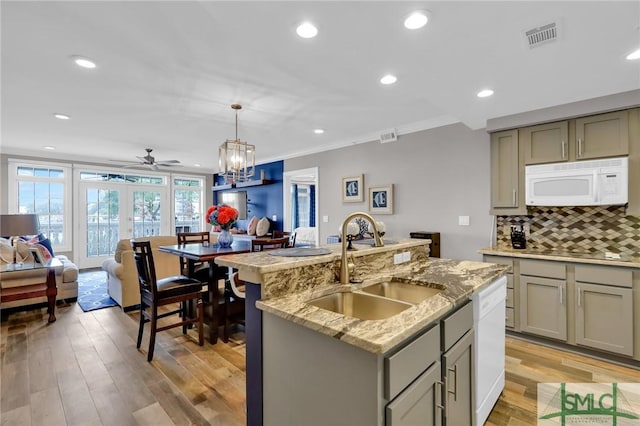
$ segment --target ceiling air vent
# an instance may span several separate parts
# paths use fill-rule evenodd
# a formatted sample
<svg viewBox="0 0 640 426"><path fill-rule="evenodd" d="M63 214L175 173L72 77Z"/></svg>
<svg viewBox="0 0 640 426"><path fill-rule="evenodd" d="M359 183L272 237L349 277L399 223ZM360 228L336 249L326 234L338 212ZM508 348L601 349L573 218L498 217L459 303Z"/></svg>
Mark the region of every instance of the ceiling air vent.
<svg viewBox="0 0 640 426"><path fill-rule="evenodd" d="M397 141L397 134L395 129L390 129L384 131L380 134L379 139L381 143L386 143L393 142Z"/></svg>
<svg viewBox="0 0 640 426"><path fill-rule="evenodd" d="M546 43L554 41L558 38L559 29L555 22L542 26L526 31L526 35L529 47L533 48Z"/></svg>

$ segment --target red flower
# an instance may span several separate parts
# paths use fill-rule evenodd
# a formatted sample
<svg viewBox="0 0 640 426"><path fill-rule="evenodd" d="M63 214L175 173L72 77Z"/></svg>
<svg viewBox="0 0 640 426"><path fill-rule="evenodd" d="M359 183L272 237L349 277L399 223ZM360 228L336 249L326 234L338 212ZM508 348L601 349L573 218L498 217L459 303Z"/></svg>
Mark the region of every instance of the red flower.
<svg viewBox="0 0 640 426"><path fill-rule="evenodd" d="M234 208L230 206L226 205L221 205L217 207L212 205L207 211L207 222L215 226L219 226L225 229L229 229L235 224L238 217L238 211Z"/></svg>

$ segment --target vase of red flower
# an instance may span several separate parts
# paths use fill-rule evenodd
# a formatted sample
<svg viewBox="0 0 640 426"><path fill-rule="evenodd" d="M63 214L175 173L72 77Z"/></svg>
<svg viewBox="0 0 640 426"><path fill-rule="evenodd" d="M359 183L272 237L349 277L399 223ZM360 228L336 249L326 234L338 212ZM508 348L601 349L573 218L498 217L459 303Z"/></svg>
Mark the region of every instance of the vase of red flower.
<svg viewBox="0 0 640 426"><path fill-rule="evenodd" d="M221 231L217 240L219 247L224 248L232 247L233 237L229 231L237 221L238 215L238 211L234 208L225 204L218 206L213 205L208 208L206 217L208 221L208 223L212 225L212 232L215 227L219 227Z"/></svg>

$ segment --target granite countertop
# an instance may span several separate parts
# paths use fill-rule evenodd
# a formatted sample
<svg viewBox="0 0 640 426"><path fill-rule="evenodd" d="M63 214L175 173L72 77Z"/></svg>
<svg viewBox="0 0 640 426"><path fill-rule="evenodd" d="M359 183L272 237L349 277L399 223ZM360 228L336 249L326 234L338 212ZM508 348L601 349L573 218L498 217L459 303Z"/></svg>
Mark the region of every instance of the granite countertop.
<svg viewBox="0 0 640 426"><path fill-rule="evenodd" d="M452 309L468 300L472 293L476 292L505 274L508 268L502 265L470 261L459 261L431 258L425 262L415 262L393 272L368 276L362 284L343 285L334 283L319 286L292 294L259 301L255 304L259 309L312 329L373 353L384 353L443 316ZM447 286L442 292L387 319L379 320L363 320L339 314L307 304L306 301L332 293L357 289L389 279L392 276L417 281L423 285L436 284Z"/></svg>
<svg viewBox="0 0 640 426"><path fill-rule="evenodd" d="M640 268L640 257L636 256L622 255L620 259L609 259L605 257L605 252L584 252L565 250L541 249L532 248L520 249L514 249L510 247L487 247L479 250L480 254L514 257L547 260L551 260L567 262L584 263L635 268Z"/></svg>
<svg viewBox="0 0 640 426"><path fill-rule="evenodd" d="M295 257L272 256L268 251L247 253L231 255L227 255L216 258L215 263L219 265L242 269L245 274L262 274L275 272L298 267L314 265L321 263L328 263L341 259L341 244L336 244L323 245L322 248L330 249L331 253L323 255ZM410 247L425 246L429 240L409 239L398 239L392 244L386 244L382 247L371 247L361 244L357 246L357 251L350 251L349 254L355 257L360 257L375 253L381 253L387 251L401 250Z"/></svg>

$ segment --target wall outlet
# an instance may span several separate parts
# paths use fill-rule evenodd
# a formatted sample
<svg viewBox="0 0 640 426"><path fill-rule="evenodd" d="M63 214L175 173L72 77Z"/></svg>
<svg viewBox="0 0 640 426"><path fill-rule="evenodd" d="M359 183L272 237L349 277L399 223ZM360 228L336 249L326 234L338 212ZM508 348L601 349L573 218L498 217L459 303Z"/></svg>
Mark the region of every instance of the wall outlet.
<svg viewBox="0 0 640 426"><path fill-rule="evenodd" d="M403 262L407 262L411 260L411 252L404 252L403 255Z"/></svg>
<svg viewBox="0 0 640 426"><path fill-rule="evenodd" d="M470 222L469 220L469 216L459 216L459 226L469 226Z"/></svg>
<svg viewBox="0 0 640 426"><path fill-rule="evenodd" d="M395 265L399 264L403 262L403 254L401 253L399 253L394 255L394 263Z"/></svg>

